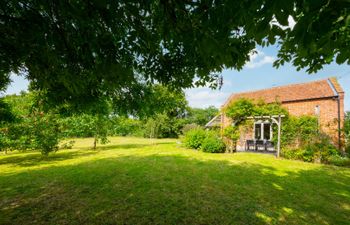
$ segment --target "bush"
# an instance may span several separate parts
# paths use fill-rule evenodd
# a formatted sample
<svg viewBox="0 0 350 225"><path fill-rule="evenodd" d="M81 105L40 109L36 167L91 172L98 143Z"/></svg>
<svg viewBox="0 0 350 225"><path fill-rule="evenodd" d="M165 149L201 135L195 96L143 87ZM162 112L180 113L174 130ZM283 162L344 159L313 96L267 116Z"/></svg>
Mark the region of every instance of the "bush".
<svg viewBox="0 0 350 225"><path fill-rule="evenodd" d="M310 161L326 163L328 163L328 161L329 157L334 156L339 154L335 146L333 145L328 137L321 135L319 137L315 137L315 139L310 143L305 146L304 160L304 162L306 158Z"/></svg>
<svg viewBox="0 0 350 225"><path fill-rule="evenodd" d="M211 135L209 135L203 140L202 144L201 149L203 152L216 153L221 153L225 152L226 147L224 143L219 137Z"/></svg>
<svg viewBox="0 0 350 225"><path fill-rule="evenodd" d="M183 130L181 130L183 134L185 134L189 131L195 129L200 129L201 127L200 125L193 123L189 123L191 124L185 124L182 129Z"/></svg>
<svg viewBox="0 0 350 225"><path fill-rule="evenodd" d="M342 157L339 155L333 155L328 158L329 164L332 164L337 166L341 166L350 167L350 158L346 157Z"/></svg>
<svg viewBox="0 0 350 225"><path fill-rule="evenodd" d="M350 143L348 143L345 147L345 151L348 156L350 156Z"/></svg>
<svg viewBox="0 0 350 225"><path fill-rule="evenodd" d="M59 148L60 149L72 149L75 143L75 141L74 140L70 140L70 141L65 142L60 145Z"/></svg>
<svg viewBox="0 0 350 225"><path fill-rule="evenodd" d="M200 148L203 142L203 141L206 137L206 133L204 129L200 128L196 128L196 129L189 130L185 135L183 141L185 146L189 148L198 149Z"/></svg>
<svg viewBox="0 0 350 225"><path fill-rule="evenodd" d="M337 150L327 137L322 135L319 135L309 142L310 143L305 144L299 148L283 148L281 153L282 157L289 159L293 159L302 160L308 162L316 162L329 163L329 161L330 157L334 156L338 156L339 154Z"/></svg>
<svg viewBox="0 0 350 225"><path fill-rule="evenodd" d="M225 151L226 147L224 143L220 138L217 132L213 131L205 131L204 129L200 128L196 128L186 132L183 141L185 146L189 148L197 149L201 149L204 152L217 153L221 153Z"/></svg>
<svg viewBox="0 0 350 225"><path fill-rule="evenodd" d="M57 122L57 117L53 114L48 114L38 113L33 115L31 119L31 124L29 125L31 134L32 142L32 148L40 150L43 155L47 156L50 152L57 151L59 142L61 135L58 123Z"/></svg>
<svg viewBox="0 0 350 225"><path fill-rule="evenodd" d="M115 117L111 119L111 133L112 135L121 136L133 136L142 137L144 133L142 125L143 125L141 121L136 119L124 117Z"/></svg>
<svg viewBox="0 0 350 225"><path fill-rule="evenodd" d="M304 150L299 148L296 149L292 148L283 148L281 151L281 156L284 158L288 159L292 159L303 160L303 157L302 157Z"/></svg>

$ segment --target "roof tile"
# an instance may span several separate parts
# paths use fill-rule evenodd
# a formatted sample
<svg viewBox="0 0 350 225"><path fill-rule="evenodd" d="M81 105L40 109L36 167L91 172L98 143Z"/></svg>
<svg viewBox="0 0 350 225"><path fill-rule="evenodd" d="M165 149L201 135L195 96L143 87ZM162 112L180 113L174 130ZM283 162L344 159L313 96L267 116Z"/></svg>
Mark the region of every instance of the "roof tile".
<svg viewBox="0 0 350 225"><path fill-rule="evenodd" d="M306 83L294 84L283 86L266 89L255 91L232 94L229 98L225 103L224 106L233 101L241 98L245 98L257 100L261 99L268 103L275 102L279 102L300 101L308 99L315 99L335 96L333 89L330 87L329 80L334 85L337 92L343 91L336 80L336 78L327 79Z"/></svg>

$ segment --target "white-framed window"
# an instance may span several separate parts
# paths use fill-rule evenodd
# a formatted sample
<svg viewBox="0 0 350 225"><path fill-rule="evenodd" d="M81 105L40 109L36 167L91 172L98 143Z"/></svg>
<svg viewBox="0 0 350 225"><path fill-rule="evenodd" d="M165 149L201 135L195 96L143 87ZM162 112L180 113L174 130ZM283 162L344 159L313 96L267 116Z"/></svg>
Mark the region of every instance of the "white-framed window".
<svg viewBox="0 0 350 225"><path fill-rule="evenodd" d="M256 121L254 124L254 139L257 140L272 140L272 134L273 136L272 128L272 124L268 121Z"/></svg>

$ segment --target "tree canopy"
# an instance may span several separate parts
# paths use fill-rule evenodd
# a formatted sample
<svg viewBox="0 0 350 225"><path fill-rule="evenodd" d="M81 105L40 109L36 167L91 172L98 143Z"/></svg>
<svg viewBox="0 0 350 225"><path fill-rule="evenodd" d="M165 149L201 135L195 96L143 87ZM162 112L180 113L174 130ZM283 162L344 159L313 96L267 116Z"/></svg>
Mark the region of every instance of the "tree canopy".
<svg viewBox="0 0 350 225"><path fill-rule="evenodd" d="M297 0L274 1L270 0L227 0L183 1L167 0L136 1L88 0L84 1L74 0L51 1L41 0L4 0L0 5L0 91L8 84L10 72L25 74L31 82L31 89L44 90L49 99L59 102L72 101L78 102L93 101L103 96L129 100L141 98L148 84L161 83L177 89L203 85L216 86L218 74L225 68L241 69L257 45L264 46L277 43L279 49L278 58L275 63L277 67L291 61L298 69L307 68L308 73L315 72L336 59L337 63L349 63L350 3L345 0L321 0L317 1ZM296 23L294 28L288 27L288 18L293 18Z"/></svg>

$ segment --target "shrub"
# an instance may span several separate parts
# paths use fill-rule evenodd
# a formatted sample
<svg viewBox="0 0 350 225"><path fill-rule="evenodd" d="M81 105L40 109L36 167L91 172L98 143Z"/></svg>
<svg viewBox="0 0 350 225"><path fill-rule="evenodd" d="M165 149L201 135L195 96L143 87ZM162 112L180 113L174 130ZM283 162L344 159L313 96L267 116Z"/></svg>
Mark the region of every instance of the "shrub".
<svg viewBox="0 0 350 225"><path fill-rule="evenodd" d="M189 131L195 129L200 129L201 127L200 125L193 123L189 124L185 124L182 129L183 130L181 130L183 134L185 134Z"/></svg>
<svg viewBox="0 0 350 225"><path fill-rule="evenodd" d="M189 130L185 135L183 141L185 146L189 148L198 149L200 148L203 142L203 141L206 137L206 133L204 129L200 128L196 128L196 129Z"/></svg>
<svg viewBox="0 0 350 225"><path fill-rule="evenodd" d="M224 152L226 148L224 143L219 137L211 135L209 135L203 140L202 144L201 149L203 152L216 153L222 153Z"/></svg>
<svg viewBox="0 0 350 225"><path fill-rule="evenodd" d="M4 151L6 154L8 150L12 150L11 149L12 144L13 144L11 139L8 136L8 129L6 128L0 128L0 151Z"/></svg>
<svg viewBox="0 0 350 225"><path fill-rule="evenodd" d="M312 156L312 160L310 161L327 163L330 156L334 156L339 154L335 146L333 145L328 137L321 134L321 135L315 137L315 139L305 146L305 152L304 157L310 158L308 157Z"/></svg>
<svg viewBox="0 0 350 225"><path fill-rule="evenodd" d="M135 136L142 137L144 133L144 129L142 128L142 124L143 125L141 121L136 119L124 117L113 117L115 118L111 119L111 133L112 135L123 136Z"/></svg>
<svg viewBox="0 0 350 225"><path fill-rule="evenodd" d="M344 125L343 131L345 136L345 141L346 145L345 146L345 150L348 156L350 156L350 112L346 112L345 116Z"/></svg>
<svg viewBox="0 0 350 225"><path fill-rule="evenodd" d="M304 150L299 148L296 149L292 148L283 148L281 151L281 156L284 158L288 159L292 159L303 160L303 157L302 157Z"/></svg>
<svg viewBox="0 0 350 225"><path fill-rule="evenodd" d="M345 147L345 151L348 156L350 156L350 143L348 143Z"/></svg>
<svg viewBox="0 0 350 225"><path fill-rule="evenodd" d="M332 164L337 166L341 166L350 167L350 158L346 157L342 157L339 155L333 155L328 158L329 164Z"/></svg>
<svg viewBox="0 0 350 225"><path fill-rule="evenodd" d="M299 148L283 148L281 154L284 158L291 159L295 159L302 160L308 162L316 162L329 163L329 161L330 157L334 156L338 156L339 154L337 150L333 144L330 141L328 137L322 135L318 135L312 140L308 142L310 143L305 144Z"/></svg>
<svg viewBox="0 0 350 225"><path fill-rule="evenodd" d="M37 149L41 151L42 155L47 156L51 152L58 150L58 144L61 137L59 126L57 122L57 117L53 114L47 114L39 113L33 115L31 119L31 124L29 125L32 139L32 148Z"/></svg>
<svg viewBox="0 0 350 225"><path fill-rule="evenodd" d="M74 140L70 140L70 141L65 142L60 145L59 148L60 149L72 149L75 143L75 141Z"/></svg>

